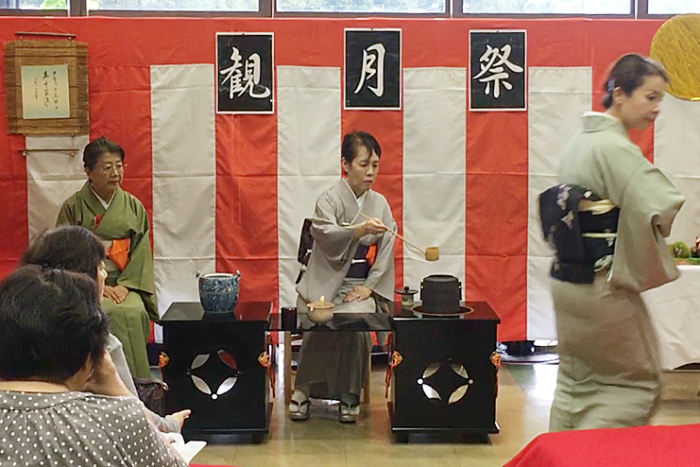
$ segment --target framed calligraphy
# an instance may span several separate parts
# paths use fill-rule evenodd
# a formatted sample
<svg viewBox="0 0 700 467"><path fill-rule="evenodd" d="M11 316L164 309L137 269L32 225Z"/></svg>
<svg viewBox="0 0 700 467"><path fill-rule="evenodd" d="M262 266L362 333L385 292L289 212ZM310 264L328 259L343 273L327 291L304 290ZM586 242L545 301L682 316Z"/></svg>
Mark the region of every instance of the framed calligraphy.
<svg viewBox="0 0 700 467"><path fill-rule="evenodd" d="M401 29L345 29L344 109L384 110L401 110L402 80L402 58Z"/></svg>
<svg viewBox="0 0 700 467"><path fill-rule="evenodd" d="M67 63L62 65L45 65L21 66L22 101L23 107L22 111L24 119L70 118L69 93L69 80Z"/></svg>
<svg viewBox="0 0 700 467"><path fill-rule="evenodd" d="M88 89L87 44L77 42L73 40L18 40L5 44L5 75L7 95L6 101L9 132L30 135L80 135L89 133L89 104Z"/></svg>
<svg viewBox="0 0 700 467"><path fill-rule="evenodd" d="M217 82L216 90L217 96L217 113L223 113L270 114L274 113L274 42L273 33L216 33L217 53L217 66L216 70Z"/></svg>
<svg viewBox="0 0 700 467"><path fill-rule="evenodd" d="M470 104L470 111L492 111L501 110L522 111L527 110L527 75L526 30L470 30L470 68L469 72Z"/></svg>

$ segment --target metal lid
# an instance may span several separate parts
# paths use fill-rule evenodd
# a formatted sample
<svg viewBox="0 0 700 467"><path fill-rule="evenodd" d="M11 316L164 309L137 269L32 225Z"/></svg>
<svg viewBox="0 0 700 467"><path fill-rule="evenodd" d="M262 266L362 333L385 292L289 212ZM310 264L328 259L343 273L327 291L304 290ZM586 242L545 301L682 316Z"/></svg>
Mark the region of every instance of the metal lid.
<svg viewBox="0 0 700 467"><path fill-rule="evenodd" d="M408 288L410 287L406 285L403 289L399 289L395 290L395 293L401 295L413 295L419 292L418 291L418 290Z"/></svg>

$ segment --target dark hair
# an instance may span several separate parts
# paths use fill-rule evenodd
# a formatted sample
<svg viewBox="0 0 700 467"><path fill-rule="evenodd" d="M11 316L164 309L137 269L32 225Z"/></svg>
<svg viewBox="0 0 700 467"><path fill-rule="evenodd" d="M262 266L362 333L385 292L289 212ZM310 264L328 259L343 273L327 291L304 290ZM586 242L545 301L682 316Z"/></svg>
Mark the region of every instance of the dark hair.
<svg viewBox="0 0 700 467"><path fill-rule="evenodd" d="M37 265L44 268L69 270L85 274L96 280L99 263L105 259L105 248L97 236L84 227L71 225L59 227L45 231L33 241L20 260L21 265Z"/></svg>
<svg viewBox="0 0 700 467"><path fill-rule="evenodd" d="M85 148L83 154L83 158L84 166L93 171L100 157L104 154L110 153L119 155L122 161L125 159L125 153L122 147L105 137L101 137L89 143Z"/></svg>
<svg viewBox="0 0 700 467"><path fill-rule="evenodd" d="M345 135L343 139L341 153L343 159L350 165L354 159L360 147L365 147L370 153L374 152L379 157L381 157L381 148L375 137L368 133L360 131L356 131Z"/></svg>
<svg viewBox="0 0 700 467"><path fill-rule="evenodd" d="M606 110L613 105L613 93L616 88L620 87L626 95L630 95L639 87L643 84L646 76L659 76L669 83L669 78L663 66L659 63L653 60L637 54L627 54L618 59L614 65L606 81L604 89L606 94L603 100L603 104Z"/></svg>
<svg viewBox="0 0 700 467"><path fill-rule="evenodd" d="M96 282L83 274L55 269L45 270L37 266L23 266L0 282L0 380L18 381L35 380L62 384L78 372L90 356L95 366L100 364L107 343L109 320L99 306Z"/></svg>

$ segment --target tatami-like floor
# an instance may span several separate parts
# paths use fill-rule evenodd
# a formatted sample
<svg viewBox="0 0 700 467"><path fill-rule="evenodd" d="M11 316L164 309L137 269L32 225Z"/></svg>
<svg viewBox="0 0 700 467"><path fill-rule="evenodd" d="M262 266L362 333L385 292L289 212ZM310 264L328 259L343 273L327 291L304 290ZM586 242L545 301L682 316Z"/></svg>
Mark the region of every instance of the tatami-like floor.
<svg viewBox="0 0 700 467"><path fill-rule="evenodd" d="M310 420L306 422L289 422L279 390L274 407L270 434L262 445L247 444L245 439L228 439L229 444L210 444L193 459L192 463L247 467L341 467L419 467L423 466L456 467L501 467L535 437L547 430L549 410L556 379L557 365L538 364L533 365L504 365L500 372L500 388L497 403L497 420L501 429L500 435L490 435L488 444L473 440L412 436L410 444L397 444L392 441L384 391L384 368L376 364L372 374L372 398L370 406L362 406L363 411L357 425L342 425L337 420L337 406L314 401ZM664 399L661 410L655 419L654 424L683 424L700 423L700 410L695 393L700 376L700 372L665 374Z"/></svg>

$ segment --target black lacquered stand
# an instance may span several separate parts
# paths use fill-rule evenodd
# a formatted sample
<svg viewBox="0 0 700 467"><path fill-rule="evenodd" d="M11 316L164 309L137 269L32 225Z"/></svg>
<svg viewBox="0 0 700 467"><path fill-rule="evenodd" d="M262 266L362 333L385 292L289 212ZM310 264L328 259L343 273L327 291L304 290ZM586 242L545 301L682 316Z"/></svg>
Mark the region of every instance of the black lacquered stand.
<svg viewBox="0 0 700 467"><path fill-rule="evenodd" d="M160 321L163 328L163 349L167 363L162 369L163 377L169 388L166 398L166 410L170 413L187 408L192 409L192 414L185 424L183 435L188 439L220 434L252 434L254 442L260 442L269 429L270 411L268 370L264 365L267 354L266 333L273 304L269 302L239 302L235 309L235 316L205 314L199 302L176 302L171 305Z"/></svg>
<svg viewBox="0 0 700 467"><path fill-rule="evenodd" d="M500 363L496 354L496 330L500 320L486 302L466 303L475 311L459 317L416 316L396 305L394 316L383 314L336 314L330 322L320 325L310 322L306 314L299 313L295 329L306 332L348 332L393 331L391 350L392 392L388 405L392 432L400 442L408 442L410 433L451 433L485 435L499 432L496 417L497 370ZM166 396L167 413L189 408L194 412L185 425L184 435L189 438L220 434L253 434L253 442L260 442L268 431L272 404L269 400L268 351L266 333L285 331L280 315L273 313L271 302L242 302L237 305L235 316L205 315L199 302L181 302L172 304L162 319L164 343L163 349L168 361L162 369L164 381L171 387ZM291 347L285 351L291 355Z"/></svg>
<svg viewBox="0 0 700 467"><path fill-rule="evenodd" d="M450 433L485 435L500 432L496 420L496 392L499 361L495 355L496 347L496 329L500 319L486 302L466 303L475 310L471 313L460 317L418 317L406 312L394 316L392 323L394 334L392 361L394 365L391 401L389 407L392 431L399 442L407 442L411 433Z"/></svg>

